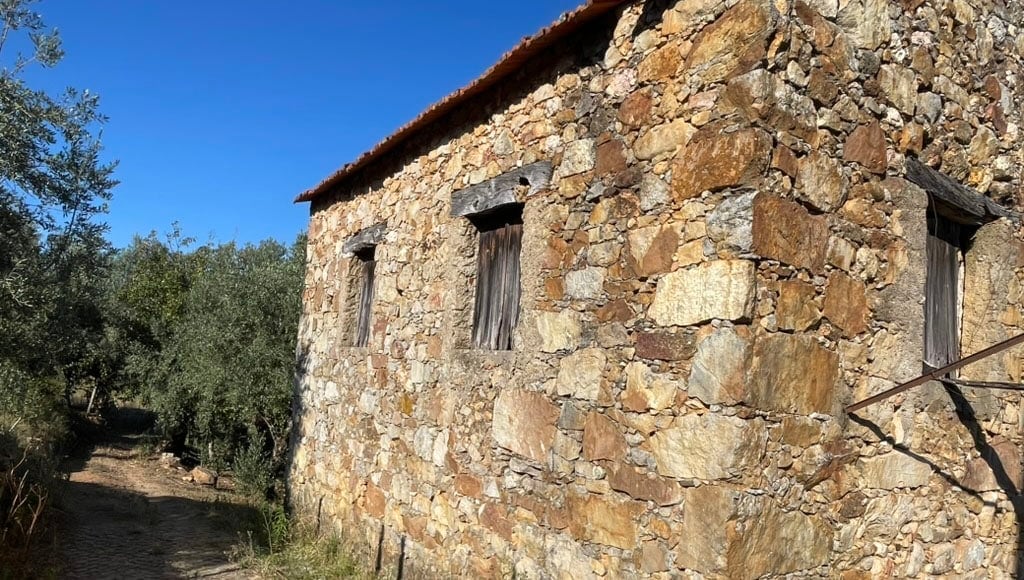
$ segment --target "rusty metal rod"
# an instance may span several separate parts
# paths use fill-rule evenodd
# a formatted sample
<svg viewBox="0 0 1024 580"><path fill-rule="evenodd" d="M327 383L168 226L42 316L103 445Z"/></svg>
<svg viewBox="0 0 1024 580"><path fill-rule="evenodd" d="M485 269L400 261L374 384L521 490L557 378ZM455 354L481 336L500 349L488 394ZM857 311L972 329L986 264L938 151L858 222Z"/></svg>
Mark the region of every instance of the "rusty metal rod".
<svg viewBox="0 0 1024 580"><path fill-rule="evenodd" d="M846 412L851 413L926 383L932 380L936 380L950 372L958 369L1001 352L1024 342L1024 334L1021 334L972 355L935 370L895 387L853 404L846 407Z"/></svg>
<svg viewBox="0 0 1024 580"><path fill-rule="evenodd" d="M1024 391L1024 384L1001 382L975 381L956 379L947 379L939 379L945 384L951 384L959 387L989 389L1018 391Z"/></svg>

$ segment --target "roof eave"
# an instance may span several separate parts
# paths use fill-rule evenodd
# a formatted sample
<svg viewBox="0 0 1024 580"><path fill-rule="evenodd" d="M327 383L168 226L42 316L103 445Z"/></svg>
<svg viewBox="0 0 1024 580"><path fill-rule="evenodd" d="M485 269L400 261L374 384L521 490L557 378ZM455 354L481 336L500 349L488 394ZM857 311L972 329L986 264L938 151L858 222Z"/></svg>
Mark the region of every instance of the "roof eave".
<svg viewBox="0 0 1024 580"><path fill-rule="evenodd" d="M394 149L413 135L517 71L528 61L545 48L576 30L586 23L632 0L589 0L588 3L573 11L565 14L557 21L531 37L527 37L518 45L503 55L500 60L482 75L465 87L454 92L430 107L413 120L360 156L356 160L345 165L317 185L296 197L294 203L310 202L329 192L347 178Z"/></svg>

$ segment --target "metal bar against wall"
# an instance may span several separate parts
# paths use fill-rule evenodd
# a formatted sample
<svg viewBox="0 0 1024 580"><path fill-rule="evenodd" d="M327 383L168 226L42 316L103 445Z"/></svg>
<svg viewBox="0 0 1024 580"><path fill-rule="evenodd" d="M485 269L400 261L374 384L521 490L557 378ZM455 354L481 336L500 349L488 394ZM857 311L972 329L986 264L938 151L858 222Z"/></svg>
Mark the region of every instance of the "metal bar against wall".
<svg viewBox="0 0 1024 580"><path fill-rule="evenodd" d="M958 379L940 379L945 384L955 385L959 387L974 388L981 388L1001 390L1024 391L1024 384L1009 383L1003 382L973 381Z"/></svg>
<svg viewBox="0 0 1024 580"><path fill-rule="evenodd" d="M1024 343L1024 334L1020 334L977 353L930 372L905 383L848 406L845 409L847 413L853 413L863 408L894 396L933 380L939 380L947 374L955 370L997 354L1015 346Z"/></svg>

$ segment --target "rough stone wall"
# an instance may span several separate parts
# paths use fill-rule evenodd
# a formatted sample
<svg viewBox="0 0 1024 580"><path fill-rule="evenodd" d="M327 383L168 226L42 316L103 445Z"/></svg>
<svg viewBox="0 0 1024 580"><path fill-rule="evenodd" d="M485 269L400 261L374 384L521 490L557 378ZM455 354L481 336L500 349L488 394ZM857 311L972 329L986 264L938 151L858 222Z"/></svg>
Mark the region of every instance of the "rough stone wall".
<svg viewBox="0 0 1024 580"><path fill-rule="evenodd" d="M995 0L638 1L566 42L559 56L531 65L503 86L312 208L305 308L299 346L299 413L289 485L296 508L338 526L387 566L402 560L406 574L575 578L598 577L907 577L949 574L966 577L1013 577L1018 567L1023 414L1018 393L927 386L847 417L842 406L921 374L927 193L903 179L909 154L1009 206L1019 205L1021 72L1024 50L1022 7ZM525 189L522 314L511 353L469 350L477 237L468 219L449 217L452 193L538 160L555 165L550 187L530 194ZM965 259L964 355L1022 330L1024 254L1018 225L1003 221L982 227ZM369 347L352 348L352 265L340 248L359 231L383 222L387 233L377 249L377 292ZM966 378L1020 382L1022 367L1019 349L963 372Z"/></svg>

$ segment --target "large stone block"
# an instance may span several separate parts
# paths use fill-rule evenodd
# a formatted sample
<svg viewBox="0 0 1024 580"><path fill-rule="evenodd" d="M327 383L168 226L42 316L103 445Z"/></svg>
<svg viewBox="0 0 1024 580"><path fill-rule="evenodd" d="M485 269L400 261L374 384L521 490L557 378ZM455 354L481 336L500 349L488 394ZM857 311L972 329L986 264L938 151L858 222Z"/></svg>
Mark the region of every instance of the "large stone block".
<svg viewBox="0 0 1024 580"><path fill-rule="evenodd" d="M833 533L829 525L820 518L809 516L797 511L785 512L773 505L766 508L762 514L750 520L744 530L737 529L737 534L729 546L727 553L728 566L726 572L726 577L738 579L753 579L765 577L778 577L788 574L816 568L827 563L831 554Z"/></svg>
<svg viewBox="0 0 1024 580"><path fill-rule="evenodd" d="M865 459L860 462L862 485L867 488L890 490L900 488L916 488L926 485L932 474L932 468L928 463L900 451L893 451L882 455Z"/></svg>
<svg viewBox="0 0 1024 580"><path fill-rule="evenodd" d="M742 335L733 328L720 328L706 338L699 344L688 383L688 394L707 404L721 404L732 405L745 400L745 391L746 373L751 357L751 348L748 331L744 331Z"/></svg>
<svg viewBox="0 0 1024 580"><path fill-rule="evenodd" d="M806 415L813 413L834 414L837 410L837 392L839 380L839 358L837 354L821 346L813 337L785 334L771 334L757 337L755 341L753 361L748 378L750 404L758 409Z"/></svg>
<svg viewBox="0 0 1024 580"><path fill-rule="evenodd" d="M757 0L744 0L728 11L697 35L687 56L684 67L690 75L697 75L704 84L719 82L752 69L766 56L767 41L774 27L776 16L770 3Z"/></svg>
<svg viewBox="0 0 1024 580"><path fill-rule="evenodd" d="M847 198L848 181L843 174L841 165L836 159L819 151L815 151L799 161L797 184L800 192L800 197L819 210L825 212L832 212L842 207Z"/></svg>
<svg viewBox="0 0 1024 580"><path fill-rule="evenodd" d="M650 160L660 154L676 151L677 147L681 147L690 142L696 131L694 127L681 118L670 122L654 127L639 137L634 145L634 155L641 160Z"/></svg>
<svg viewBox="0 0 1024 580"><path fill-rule="evenodd" d="M741 186L755 186L761 179L769 163L772 149L772 138L761 129L748 129L726 132L721 125L710 125L697 132L689 142L679 153L673 170L672 189L674 197L681 201L696 197L706 190L713 191L728 187Z"/></svg>
<svg viewBox="0 0 1024 580"><path fill-rule="evenodd" d="M808 269L816 273L822 273L826 263L829 235L829 229L825 216L813 216L799 204L771 195L759 194L754 201L753 246L756 253L768 259L773 259L794 266Z"/></svg>
<svg viewBox="0 0 1024 580"><path fill-rule="evenodd" d="M653 360L676 361L688 359L696 352L696 341L693 333L644 332L636 332L636 357Z"/></svg>
<svg viewBox="0 0 1024 580"><path fill-rule="evenodd" d="M871 173L885 174L887 166L887 144L885 136L879 123L875 121L868 125L858 127L847 139L844 146L844 160L858 163Z"/></svg>
<svg viewBox="0 0 1024 580"><path fill-rule="evenodd" d="M625 368L626 382L626 388L621 397L623 407L627 410L637 412L660 411L670 407L674 401L680 383L667 375L656 374L645 364L641 362L632 362Z"/></svg>
<svg viewBox="0 0 1024 580"><path fill-rule="evenodd" d="M628 235L630 262L637 275L645 277L669 271L673 264L674 258L680 242L680 232L682 228L681 224L673 226L656 226L630 231Z"/></svg>
<svg viewBox="0 0 1024 580"><path fill-rule="evenodd" d="M495 403L492 422L492 434L498 445L541 464L547 464L549 460L549 452L553 445L556 433L556 424L560 414L560 409L550 402L544 394L519 390L505 390L498 397Z"/></svg>
<svg viewBox="0 0 1024 580"><path fill-rule="evenodd" d="M734 519L740 494L721 486L708 485L686 490L684 497L681 540L676 550L676 566L708 574L722 570L727 566L726 554L728 547L730 520Z"/></svg>
<svg viewBox="0 0 1024 580"><path fill-rule="evenodd" d="M620 491L637 500L654 502L657 506L668 506L675 505L681 502L683 497L683 487L676 482L628 465L620 463L616 463L609 466L607 472L607 477L609 484L613 490Z"/></svg>
<svg viewBox="0 0 1024 580"><path fill-rule="evenodd" d="M659 474L671 477L713 480L730 478L739 475L745 469L757 463L763 455L767 438L767 432L762 421L758 419L747 421L738 418L709 413L704 415L688 414L678 419L673 427L655 434L649 441L650 449L656 460Z"/></svg>
<svg viewBox="0 0 1024 580"><path fill-rule="evenodd" d="M570 516L569 529L576 538L626 550L636 549L638 539L637 516L645 510L638 502L612 500L590 495L570 495L567 501Z"/></svg>
<svg viewBox="0 0 1024 580"><path fill-rule="evenodd" d="M579 313L569 310L563 310L558 312L541 311L536 313L536 327L541 339L541 344L540 348L542 352L551 353L566 350L573 350L579 346L582 332Z"/></svg>
<svg viewBox="0 0 1024 580"><path fill-rule="evenodd" d="M584 425L583 446L583 455L588 461L609 460L618 461L623 459L627 453L628 447L624 437L614 422L604 415L595 412L589 414Z"/></svg>
<svg viewBox="0 0 1024 580"><path fill-rule="evenodd" d="M594 401L598 400L602 392L604 370L607 364L607 357L601 349L593 348L581 350L560 360L560 367L556 382L557 393L561 396L571 396L578 399Z"/></svg>
<svg viewBox="0 0 1024 580"><path fill-rule="evenodd" d="M845 331L846 335L853 336L868 330L869 313L866 294L866 288L864 283L838 271L834 271L829 275L824 304L824 315L835 324Z"/></svg>
<svg viewBox="0 0 1024 580"><path fill-rule="evenodd" d="M713 319L734 320L749 319L752 315L755 293L755 268L752 262L741 260L722 260L702 264L666 275L659 281L654 300L648 312L649 317L661 326L683 326L697 324Z"/></svg>

